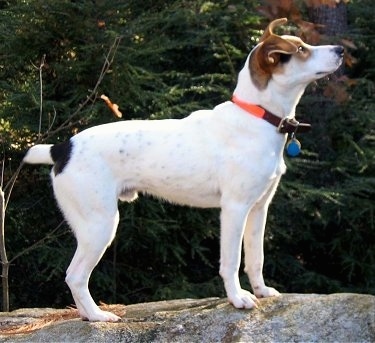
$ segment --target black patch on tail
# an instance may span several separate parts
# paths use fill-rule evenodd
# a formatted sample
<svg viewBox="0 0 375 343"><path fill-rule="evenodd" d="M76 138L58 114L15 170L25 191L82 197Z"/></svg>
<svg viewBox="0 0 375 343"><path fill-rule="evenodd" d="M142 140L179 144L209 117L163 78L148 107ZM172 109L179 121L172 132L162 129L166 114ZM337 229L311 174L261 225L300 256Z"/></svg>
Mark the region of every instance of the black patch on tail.
<svg viewBox="0 0 375 343"><path fill-rule="evenodd" d="M69 139L69 141L57 144L51 147L50 153L53 160L55 164L54 165L54 170L55 176L56 176L61 173L62 173L65 167L68 163L71 156L72 148L73 150L73 145L71 141Z"/></svg>

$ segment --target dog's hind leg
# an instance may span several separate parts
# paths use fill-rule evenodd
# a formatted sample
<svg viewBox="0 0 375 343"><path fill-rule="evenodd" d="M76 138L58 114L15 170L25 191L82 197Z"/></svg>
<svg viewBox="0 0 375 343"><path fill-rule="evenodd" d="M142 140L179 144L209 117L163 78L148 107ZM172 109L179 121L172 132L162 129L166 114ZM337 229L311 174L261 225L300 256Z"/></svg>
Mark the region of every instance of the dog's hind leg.
<svg viewBox="0 0 375 343"><path fill-rule="evenodd" d="M267 216L268 207L276 191L280 178L279 176L273 183L268 190L249 212L246 222L244 236L245 266L245 270L250 280L254 293L258 298L274 296L278 296L281 294L278 291L271 287L266 287L263 277L263 270L264 254L263 249L264 235Z"/></svg>
<svg viewBox="0 0 375 343"><path fill-rule="evenodd" d="M86 178L83 180L75 178L72 174L57 176L53 181L54 189L56 198L68 222L74 231L77 241L77 248L70 265L67 270L66 281L70 289L81 317L91 321L118 321L120 318L112 313L103 311L96 305L89 291L88 286L90 276L93 270L114 238L119 219L119 214L117 208L117 199L114 185L108 184L104 187L100 186L102 184L98 178L94 179Z"/></svg>
<svg viewBox="0 0 375 343"><path fill-rule="evenodd" d="M112 220L108 221L101 220L97 217L95 222L93 221L86 223L89 227L83 236L81 231L76 233L77 243L77 249L66 274L66 281L70 289L78 310L82 318L92 321L117 321L121 318L111 313L100 310L93 300L88 288L89 279L92 271L99 261L104 253L106 249L111 242L118 223L118 213ZM87 232L91 236L86 236Z"/></svg>
<svg viewBox="0 0 375 343"><path fill-rule="evenodd" d="M77 245L77 249L66 274L66 281L71 291L78 310L82 318L92 321L117 321L121 318L111 313L100 310L92 298L88 288L89 279L92 271L101 258L114 236L118 222L118 211L113 218L103 219L94 215L92 220L86 223L87 227L81 227L76 231Z"/></svg>

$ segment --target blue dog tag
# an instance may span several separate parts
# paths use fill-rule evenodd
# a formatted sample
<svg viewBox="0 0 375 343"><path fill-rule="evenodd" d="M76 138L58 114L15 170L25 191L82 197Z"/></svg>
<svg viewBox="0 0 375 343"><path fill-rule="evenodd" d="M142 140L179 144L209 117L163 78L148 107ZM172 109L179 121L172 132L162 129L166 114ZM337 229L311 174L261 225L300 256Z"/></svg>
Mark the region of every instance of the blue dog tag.
<svg viewBox="0 0 375 343"><path fill-rule="evenodd" d="M298 156L301 151L301 145L299 141L295 138L293 137L287 142L286 147L286 151L289 156L294 157Z"/></svg>

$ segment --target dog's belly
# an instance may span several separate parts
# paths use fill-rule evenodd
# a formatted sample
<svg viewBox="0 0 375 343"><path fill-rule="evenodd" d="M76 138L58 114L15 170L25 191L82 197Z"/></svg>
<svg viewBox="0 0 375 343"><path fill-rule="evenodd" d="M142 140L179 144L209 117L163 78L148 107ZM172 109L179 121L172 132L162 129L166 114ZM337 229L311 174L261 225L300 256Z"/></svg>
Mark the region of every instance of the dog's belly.
<svg viewBox="0 0 375 343"><path fill-rule="evenodd" d="M129 164L125 163L123 170L127 172L118 176L122 176L120 189L126 191L131 190L138 192L149 194L165 199L173 203L198 207L219 207L221 195L220 188L218 182L218 176L214 174L215 164L210 165L202 161L193 163L187 158L179 161L172 160L162 160L158 159L152 162L148 160L145 164L143 160Z"/></svg>
<svg viewBox="0 0 375 343"><path fill-rule="evenodd" d="M165 189L159 187L155 190L146 190L145 193L153 195L167 200L170 202L182 205L186 205L195 207L208 208L220 207L220 192L211 192L207 189L184 189L180 187L174 188L169 187Z"/></svg>

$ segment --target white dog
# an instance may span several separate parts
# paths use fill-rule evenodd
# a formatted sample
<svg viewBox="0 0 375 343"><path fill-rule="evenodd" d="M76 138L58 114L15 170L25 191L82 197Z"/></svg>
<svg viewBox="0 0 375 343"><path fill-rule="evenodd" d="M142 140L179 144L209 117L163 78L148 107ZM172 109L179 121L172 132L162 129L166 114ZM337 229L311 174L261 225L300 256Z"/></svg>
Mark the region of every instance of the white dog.
<svg viewBox="0 0 375 343"><path fill-rule="evenodd" d="M92 127L74 136L67 142L55 145L36 145L30 149L24 159L26 163L54 164L51 174L55 198L77 238L77 249L67 272L66 281L70 288L81 317L91 321L116 321L121 319L112 313L103 311L96 305L89 292L88 285L90 275L114 237L119 220L118 200L129 201L136 199L138 192L147 193L176 203L206 208L221 207L221 243L220 274L223 279L229 302L237 308L251 308L257 305L256 297L279 296L279 292L265 285L262 274L263 262L263 239L268 207L286 167L283 160L283 153L288 133L304 129L294 119L296 106L306 87L310 82L334 72L342 63L344 49L340 46L310 46L293 36L278 36L273 33L273 27L286 23L286 18L273 21L266 29L257 46L251 51L239 76L232 100L221 104L210 110L199 110L180 120L125 121ZM255 296L241 288L238 275L243 240L245 255L245 270L249 277Z"/></svg>

